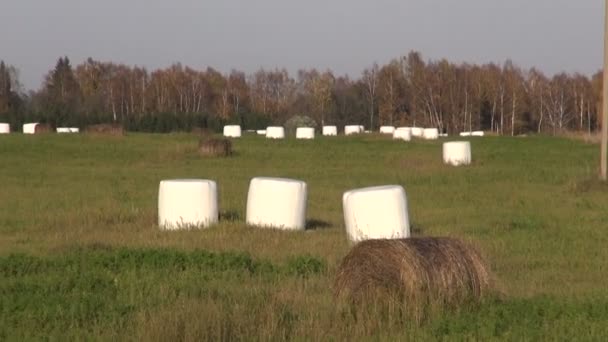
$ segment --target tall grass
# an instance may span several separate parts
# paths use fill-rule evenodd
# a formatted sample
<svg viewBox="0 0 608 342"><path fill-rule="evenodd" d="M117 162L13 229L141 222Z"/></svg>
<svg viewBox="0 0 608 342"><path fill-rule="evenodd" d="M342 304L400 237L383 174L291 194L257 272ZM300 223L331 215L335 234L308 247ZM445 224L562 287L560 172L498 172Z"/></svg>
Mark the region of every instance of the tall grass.
<svg viewBox="0 0 608 342"><path fill-rule="evenodd" d="M0 138L0 340L40 339L229 340L308 339L319 340L382 339L514 339L603 340L608 334L608 290L604 284L607 261L608 188L594 181L599 147L572 140L540 137L516 138L471 138L474 163L468 167L453 168L441 164L441 141L403 143L376 136L321 138L310 141L271 141L250 135L233 141L235 154L229 158L202 158L196 153L197 138L190 135L148 135L132 134L122 137L75 135L22 136L16 134ZM384 307L370 307L356 314L339 310L332 297L331 285L337 265L350 249L344 233L341 194L352 188L395 183L406 187L414 231L419 235L444 235L462 238L481 248L495 272L504 296L484 303L441 314L419 325ZM305 180L309 185L308 231L295 233L249 228L244 224L247 183L254 176L279 176ZM164 178L213 178L219 185L222 223L202 231L166 232L156 228L157 183Z"/></svg>

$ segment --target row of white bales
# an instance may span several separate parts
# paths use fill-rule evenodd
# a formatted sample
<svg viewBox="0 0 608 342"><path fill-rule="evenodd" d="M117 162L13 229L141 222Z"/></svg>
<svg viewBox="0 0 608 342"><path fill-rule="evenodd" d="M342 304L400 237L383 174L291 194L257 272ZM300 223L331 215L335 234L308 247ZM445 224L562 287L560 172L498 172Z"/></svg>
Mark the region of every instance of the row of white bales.
<svg viewBox="0 0 608 342"><path fill-rule="evenodd" d="M381 126L379 132L383 134L392 134L394 138L408 141L413 137L419 137L430 140L448 136L445 134L440 134L437 128L405 127ZM285 138L285 131L284 127L278 126L271 126L264 130L259 130L255 131L258 135L262 135L272 139L281 139ZM311 127L299 127L296 131L296 139L314 139L315 135L315 129ZM225 137L241 137L242 131L240 125L229 125L224 126L223 133ZM370 133L370 131L365 131L364 126L358 125L348 125L344 127L344 134L348 135L364 133ZM337 126L323 126L322 131L322 136L338 136L338 131ZM23 125L22 130L24 134L32 134L36 133L36 127L40 123L27 123ZM77 127L56 127L56 133L79 133L80 129ZM11 132L9 123L0 123L0 134L7 134ZM461 132L459 136L484 136L484 131L473 131L471 132Z"/></svg>
<svg viewBox="0 0 608 342"><path fill-rule="evenodd" d="M410 236L410 225L406 192L401 185L385 185L351 190L344 193L342 197L345 227L349 240L356 242L369 239L391 239L406 238ZM308 194L308 187L304 181L292 179L263 177L255 177L250 182L246 207L246 224L250 226L299 231L306 229L306 217ZM158 222L161 229L172 230L199 228L207 228L219 222L218 188L216 181L203 179L172 179L160 181L158 200Z"/></svg>
<svg viewBox="0 0 608 342"><path fill-rule="evenodd" d="M36 134L36 128L40 123L27 123L22 125L22 130L23 134ZM57 133L79 133L80 129L77 127L57 127L56 130ZM7 134L11 133L10 124L8 123L0 123L0 134Z"/></svg>
<svg viewBox="0 0 608 342"><path fill-rule="evenodd" d="M441 134L437 128L407 127L381 126L379 133L392 135L394 139L398 139L408 141L413 137L423 138L429 140L434 140L440 137L447 137L447 134ZM270 126L263 130L251 131L270 139L283 139L286 137L285 128L281 126ZM223 134L225 137L238 138L242 136L242 130L240 125L228 125L223 127ZM296 139L315 139L315 129L312 127L300 127L296 129ZM344 135L349 135L365 133L371 133L371 131L366 131L362 125L346 125L344 128ZM322 136L338 136L338 131L337 126L322 126ZM484 131L473 131L471 132L461 132L459 136L484 136Z"/></svg>

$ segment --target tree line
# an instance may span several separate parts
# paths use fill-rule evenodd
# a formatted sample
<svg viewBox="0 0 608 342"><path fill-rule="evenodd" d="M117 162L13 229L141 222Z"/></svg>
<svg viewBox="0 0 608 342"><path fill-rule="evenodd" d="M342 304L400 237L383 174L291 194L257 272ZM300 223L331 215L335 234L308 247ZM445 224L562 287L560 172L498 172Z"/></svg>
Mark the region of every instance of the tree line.
<svg viewBox="0 0 608 342"><path fill-rule="evenodd" d="M54 69L48 72L40 89L26 93L21 89L16 69L0 61L0 122L9 122L16 128L25 122L36 121L58 126L83 126L99 123L121 123L127 130L150 132L188 131L198 127L218 130L225 124L239 124L248 129L263 128L271 124L281 125L296 115L311 117L319 125L360 124L375 130L382 125L436 127L447 133L476 130L490 131L503 135L514 135L531 132L554 134L570 130L591 132L597 130L600 123L602 78L600 72L591 77L579 74L560 73L549 77L535 68L524 70L508 60L502 65L492 63L480 65L464 63L456 64L445 59L424 61L420 53L413 51L384 65L374 64L364 70L358 78L334 75L333 71L301 70L292 76L285 69L259 70L251 74L235 70L225 74L210 67L205 70L198 70L176 63L167 68L149 71L145 68L88 59L74 68L67 57L59 58Z"/></svg>

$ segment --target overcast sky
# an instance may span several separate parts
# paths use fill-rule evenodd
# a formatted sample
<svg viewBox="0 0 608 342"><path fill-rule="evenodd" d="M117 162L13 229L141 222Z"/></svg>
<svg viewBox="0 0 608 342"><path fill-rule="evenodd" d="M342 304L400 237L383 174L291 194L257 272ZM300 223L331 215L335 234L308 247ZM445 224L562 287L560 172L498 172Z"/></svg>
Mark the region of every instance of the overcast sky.
<svg viewBox="0 0 608 342"><path fill-rule="evenodd" d="M563 71L590 74L601 68L603 48L603 1L595 0L297 0L3 0L0 12L0 58L19 69L21 81L27 89L38 89L43 77L54 65L59 56L67 55L75 66L87 58L158 68L178 62L197 68L213 67L226 72L233 68L251 72L261 68L285 67L291 72L304 68L332 69L335 73L358 77L363 69L374 62L383 63L414 50L420 51L425 59L446 58L455 62L503 62L509 58L522 67L536 66L549 74Z"/></svg>

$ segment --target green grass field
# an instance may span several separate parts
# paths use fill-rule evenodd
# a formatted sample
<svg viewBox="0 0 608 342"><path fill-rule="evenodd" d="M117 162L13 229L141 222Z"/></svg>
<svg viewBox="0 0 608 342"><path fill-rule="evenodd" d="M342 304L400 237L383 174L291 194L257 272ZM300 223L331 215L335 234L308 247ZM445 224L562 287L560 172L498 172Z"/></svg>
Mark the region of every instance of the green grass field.
<svg viewBox="0 0 608 342"><path fill-rule="evenodd" d="M458 168L441 165L441 141L404 143L377 136L319 138L313 141L269 141L252 135L234 141L235 156L224 159L201 159L196 152L197 138L191 135L131 135L121 138L69 135L25 136L14 134L0 139L0 340L234 340L439 340L607 340L608 328L608 187L595 181L600 147L572 140L542 137L512 138L472 138L474 165ZM331 286L336 268L350 248L344 231L341 195L348 189L385 184L401 184L407 190L411 222L417 235L459 237L475 244L486 256L496 276L501 294L478 305L435 314L419 324L392 312L370 308L370 314L353 316L340 309L333 300ZM243 224L249 179L256 176L278 176L305 180L309 185L308 214L311 230L295 233L250 228ZM222 222L209 230L164 232L156 228L158 181L169 178L206 178L218 181Z"/></svg>

